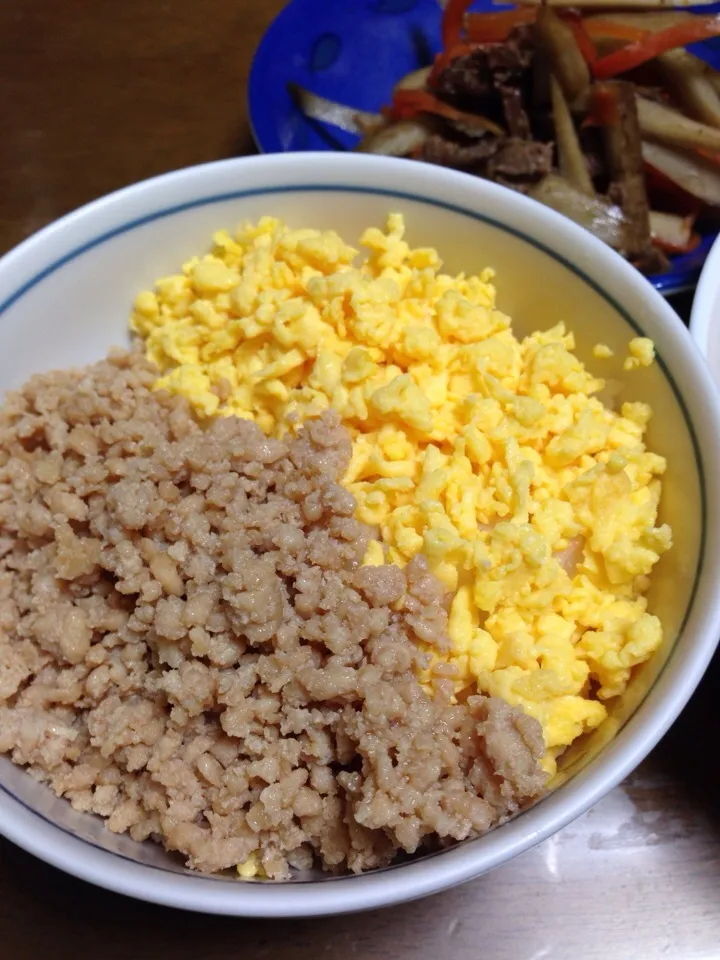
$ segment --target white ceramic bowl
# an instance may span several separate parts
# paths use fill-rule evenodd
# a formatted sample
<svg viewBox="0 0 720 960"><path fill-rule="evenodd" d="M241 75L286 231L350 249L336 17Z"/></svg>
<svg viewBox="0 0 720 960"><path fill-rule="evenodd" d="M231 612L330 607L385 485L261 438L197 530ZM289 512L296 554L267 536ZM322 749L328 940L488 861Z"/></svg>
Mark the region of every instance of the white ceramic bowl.
<svg viewBox="0 0 720 960"><path fill-rule="evenodd" d="M127 339L126 325L133 294L207 246L213 230L265 214L276 214L294 224L335 228L352 241L369 223L381 224L390 210L405 213L411 243L438 246L450 270L496 268L500 307L512 315L520 333L565 320L576 333L579 354L592 367L625 382L622 399L647 399L657 411L650 430L650 445L668 458L662 518L675 526L676 545L657 568L650 600L666 628L666 646L635 677L626 695L614 704L611 718L593 737L564 756L559 787L529 811L490 834L434 855L358 877L328 878L315 874L276 884L192 875L158 846L109 834L99 819L76 812L4 758L0 763L0 830L10 839L57 867L110 889L158 903L215 913L251 916L306 916L366 909L423 896L486 872L550 836L603 796L643 759L681 711L707 666L720 634L720 512L720 414L710 378L679 318L641 275L603 244L555 212L485 181L430 165L360 155L298 154L235 160L175 172L113 194L74 213L31 238L0 261L0 389L18 385L33 372L91 361ZM656 341L658 364L624 377L621 366L629 339L641 332ZM600 339L617 351L615 361L593 361L591 346Z"/></svg>
<svg viewBox="0 0 720 960"><path fill-rule="evenodd" d="M716 383L720 388L720 237L713 245L703 268L693 302L690 323L690 332L709 365Z"/></svg>

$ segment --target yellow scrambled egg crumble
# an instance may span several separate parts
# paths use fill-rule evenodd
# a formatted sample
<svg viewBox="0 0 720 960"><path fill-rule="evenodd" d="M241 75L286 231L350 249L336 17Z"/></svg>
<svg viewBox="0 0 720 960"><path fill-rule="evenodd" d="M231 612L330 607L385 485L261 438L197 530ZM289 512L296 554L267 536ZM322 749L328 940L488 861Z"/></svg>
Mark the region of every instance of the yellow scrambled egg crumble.
<svg viewBox="0 0 720 960"><path fill-rule="evenodd" d="M628 371L642 367L647 367L651 365L655 358L654 344L649 338L637 337L631 340L629 344L629 355L624 362L624 370Z"/></svg>
<svg viewBox="0 0 720 960"><path fill-rule="evenodd" d="M594 397L604 386L575 356L573 335L561 324L518 341L507 316L498 309L490 269L477 276L445 275L435 249L411 249L405 240L403 217L390 215L386 231L370 227L361 238L364 260L334 232L291 228L270 217L215 236L212 254L187 262L181 274L160 279L154 291L139 294L131 321L163 375L156 386L187 397L201 417L234 414L254 420L269 434L281 435L332 405L353 436L353 456L344 482L358 500L357 517L380 528L382 542L370 546L365 563L406 562L421 551L453 596L449 625L457 690L476 688L522 707L542 724L547 746L546 768L552 773L557 755L579 735L599 725L606 716L604 701L623 692L634 666L648 659L661 644L661 623L647 611L644 596L653 566L671 545L671 529L656 524L665 460L647 450L642 439L653 411L645 403L626 403L614 412ZM629 346L628 370L653 361L653 342L637 337ZM429 685L432 667L420 680Z"/></svg>
<svg viewBox="0 0 720 960"><path fill-rule="evenodd" d="M237 865L237 873L241 879L254 879L252 878L264 879L266 876L258 856L258 852L254 851L246 861L241 864Z"/></svg>

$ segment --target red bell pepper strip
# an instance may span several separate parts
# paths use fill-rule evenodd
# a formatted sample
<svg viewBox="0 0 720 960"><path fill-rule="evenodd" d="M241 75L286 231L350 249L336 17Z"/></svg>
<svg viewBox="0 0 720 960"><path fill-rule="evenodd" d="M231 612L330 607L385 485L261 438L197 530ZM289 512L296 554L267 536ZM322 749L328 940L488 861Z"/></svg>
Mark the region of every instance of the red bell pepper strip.
<svg viewBox="0 0 720 960"><path fill-rule="evenodd" d="M441 34L443 47L447 49L459 43L462 38L463 28L465 15L473 0L448 0L443 13L441 29Z"/></svg>
<svg viewBox="0 0 720 960"><path fill-rule="evenodd" d="M670 50L712 37L720 35L720 15L710 17L695 17L655 33L651 33L642 39L595 61L591 68L595 78L601 80L609 79L634 68Z"/></svg>
<svg viewBox="0 0 720 960"><path fill-rule="evenodd" d="M512 10L486 13L468 14L465 21L467 39L479 43L504 42L516 26L534 23L537 15L536 10L531 7L520 7Z"/></svg>
<svg viewBox="0 0 720 960"><path fill-rule="evenodd" d="M440 100L424 90L397 90L391 109L392 116L394 120L411 119L422 112L483 129L498 136L505 135L503 129L492 121L479 115L463 112Z"/></svg>
<svg viewBox="0 0 720 960"><path fill-rule="evenodd" d="M569 12L563 17L572 30L575 41L583 57L590 66L597 60L597 52L594 43L585 28L584 22L581 16Z"/></svg>
<svg viewBox="0 0 720 960"><path fill-rule="evenodd" d="M641 41L648 35L648 31L638 27L616 22L611 19L599 19L584 19L583 24L586 33L592 40L611 39L621 40L631 43Z"/></svg>

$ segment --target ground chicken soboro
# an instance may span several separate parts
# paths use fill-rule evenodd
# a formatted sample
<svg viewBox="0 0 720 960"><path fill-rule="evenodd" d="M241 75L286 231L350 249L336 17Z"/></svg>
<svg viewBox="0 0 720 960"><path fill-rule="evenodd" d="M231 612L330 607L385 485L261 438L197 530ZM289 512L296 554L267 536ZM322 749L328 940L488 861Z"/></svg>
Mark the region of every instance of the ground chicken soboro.
<svg viewBox="0 0 720 960"><path fill-rule="evenodd" d="M200 429L183 401L150 391L158 373L136 354L119 354L86 370L38 376L8 398L0 419L0 748L80 809L106 817L111 830L160 841L200 871L216 871L255 859L268 877L279 878L318 859L325 869L359 871L388 863L399 850L414 852L424 842L459 840L485 830L538 796L545 783L537 762L544 750L539 724L497 698L471 697L466 704L449 705L449 682L437 677L437 697L429 700L414 677L418 639L441 648L448 643L442 592L419 557L407 567L360 567L371 531L353 518L355 500L337 483L350 457L350 440L332 413L312 423L290 445L268 438L251 422L230 417Z"/></svg>

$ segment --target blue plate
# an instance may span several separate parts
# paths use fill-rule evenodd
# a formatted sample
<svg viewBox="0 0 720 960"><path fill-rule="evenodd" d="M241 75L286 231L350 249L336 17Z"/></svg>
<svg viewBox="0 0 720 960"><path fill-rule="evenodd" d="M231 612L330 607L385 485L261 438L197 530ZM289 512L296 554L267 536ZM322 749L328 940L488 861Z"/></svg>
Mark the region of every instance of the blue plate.
<svg viewBox="0 0 720 960"><path fill-rule="evenodd" d="M440 10L437 0L292 0L267 30L253 61L248 88L250 124L259 149L270 154L277 152L352 149L358 137L343 131L305 118L287 92L291 81L322 96L363 110L376 111L389 102L394 84L406 73L431 63L440 46ZM666 296L694 286L716 234L706 235L694 252L673 258L669 271L651 278L652 284ZM720 70L720 38L691 46L693 52ZM480 0L472 6L477 10L498 10L489 0ZM720 3L697 9L704 14L720 11Z"/></svg>

